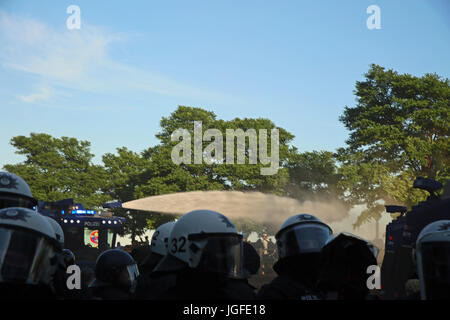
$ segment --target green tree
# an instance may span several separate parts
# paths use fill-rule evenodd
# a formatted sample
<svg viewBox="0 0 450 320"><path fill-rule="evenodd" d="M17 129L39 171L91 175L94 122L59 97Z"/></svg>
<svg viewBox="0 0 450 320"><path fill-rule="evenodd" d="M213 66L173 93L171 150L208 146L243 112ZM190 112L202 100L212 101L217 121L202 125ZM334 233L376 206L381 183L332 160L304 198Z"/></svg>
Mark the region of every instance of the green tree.
<svg viewBox="0 0 450 320"><path fill-rule="evenodd" d="M245 158L246 164L226 164L224 160L227 154L225 149L222 160L213 163L189 164L182 163L178 165L171 160L172 148L179 143L171 140L171 136L174 131L181 128L187 129L191 135L193 153L194 121L202 121L202 135L208 129L217 129L222 133L225 146L226 129L241 129L245 131L249 129L268 129L268 147L270 151L270 130L276 128L275 124L267 119L241 119L237 118L229 121L218 119L213 112L198 108L180 106L168 117L163 117L161 121L161 131L155 136L161 141L158 145L148 148L139 154L132 152L125 148L117 148L117 154L106 154L103 158L106 170L110 177L108 187L110 196L123 201L127 201L154 195L201 190L251 190L284 194L284 189L288 182L288 169L284 167L290 154L288 145L294 136L282 128L278 128L280 133L280 171L272 176L263 176L260 172L261 164L248 164L249 150L245 149ZM150 218L140 217L133 217L136 213L124 211L120 214L130 218L130 227L128 231L137 236L148 228L152 228L158 224L155 213ZM236 163L237 151L235 143L234 155ZM210 143L202 143L204 148Z"/></svg>
<svg viewBox="0 0 450 320"><path fill-rule="evenodd" d="M143 175L148 169L153 164L141 155L130 150L125 147L121 148L117 148L117 154L108 153L104 154L102 158L105 169L108 175L108 180L105 188L113 199L123 202L129 201L135 199L136 186L142 185L144 179Z"/></svg>
<svg viewBox="0 0 450 320"><path fill-rule="evenodd" d="M46 201L55 201L67 198L72 198L88 207L96 207L111 199L102 189L107 181L107 175L102 166L92 164L93 155L90 151L90 143L86 141L79 141L75 138L64 137L56 138L44 133L31 133L29 137L19 136L13 137L9 143L17 149L16 153L23 155L26 159L22 163L5 165L4 169L20 176L28 183L35 198Z"/></svg>
<svg viewBox="0 0 450 320"><path fill-rule="evenodd" d="M171 141L171 135L175 130L183 128L189 131L192 137L194 136L194 121L202 121L202 135L208 129L219 129L225 141L226 129L241 129L245 131L251 128L256 130L277 128L269 119L241 119L237 118L230 121L219 120L213 112L191 107L180 106L169 117L161 119L161 132L156 135L160 142L157 146L151 147L145 150L139 155L121 151L115 156L108 154L104 159L105 165L113 177L119 177L119 186L129 174L129 170L133 171L134 182L128 178L127 195L136 198L169 193L202 190L251 190L283 194L288 178L288 172L284 165L287 161L289 150L288 144L294 136L282 128L278 128L280 132L280 159L281 167L277 174L270 176L264 176L260 174L261 164L248 164L249 150L244 151L246 164L225 164L226 150L224 150L223 159L211 164L204 163L198 164L174 164L171 158L172 149L179 141ZM236 143L233 156L237 157ZM133 159L131 163L127 163L130 157ZM192 138L192 153L194 142ZM125 168L128 164L132 168ZM204 149L208 143L204 143ZM267 148L270 150L270 143Z"/></svg>
<svg viewBox="0 0 450 320"><path fill-rule="evenodd" d="M356 227L372 219L378 221L384 209L381 200L411 205L424 198L424 192L412 190L413 177L420 176L432 178L444 182L450 178L449 166L450 160L449 126L450 112L450 83L448 79L443 79L434 73L418 77L407 74L400 74L377 65L372 65L365 75L365 80L356 82L357 103L355 107L346 107L340 119L351 133L346 148L338 149L338 159L341 163L339 170L342 178L339 183L342 193L351 204L365 203L367 207L355 224Z"/></svg>

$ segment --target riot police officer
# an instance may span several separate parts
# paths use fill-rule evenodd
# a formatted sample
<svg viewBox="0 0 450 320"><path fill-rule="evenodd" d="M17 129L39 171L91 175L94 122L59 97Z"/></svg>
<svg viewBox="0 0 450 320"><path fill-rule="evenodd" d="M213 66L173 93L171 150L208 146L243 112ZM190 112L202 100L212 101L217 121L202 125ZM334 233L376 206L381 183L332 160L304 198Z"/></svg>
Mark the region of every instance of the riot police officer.
<svg viewBox="0 0 450 320"><path fill-rule="evenodd" d="M125 251L117 249L109 249L100 254L96 261L95 270L95 279L89 286L92 290L92 295L95 299L108 300L127 300L132 298L136 285L136 280L139 275L138 268L135 261L130 254Z"/></svg>
<svg viewBox="0 0 450 320"><path fill-rule="evenodd" d="M32 209L36 207L37 203L36 199L33 198L30 188L24 180L18 176L14 174L7 172L0 172L0 209L4 208L13 207L22 207Z"/></svg>
<svg viewBox="0 0 450 320"><path fill-rule="evenodd" d="M74 288L70 290L67 285L67 281L70 274L67 273L68 267L75 264L75 255L71 250L63 248L64 246L64 235L63 231L61 227L54 219L45 216L53 227L58 244L56 248L56 252L58 260L57 268L52 282L52 286L55 293L59 299L68 300L78 300L82 299L85 300L90 299L89 293L86 287L78 289Z"/></svg>
<svg viewBox="0 0 450 320"><path fill-rule="evenodd" d="M162 300L198 299L209 300L252 299L254 295L253 288L240 279L245 278L243 264L242 236L228 218L218 212L207 210L196 210L186 214L177 221L173 228L169 238L168 253L156 267L155 272L160 277L165 277L173 286L157 298Z"/></svg>
<svg viewBox="0 0 450 320"><path fill-rule="evenodd" d="M56 271L55 269L55 274L52 280L52 285L53 289L58 297L62 299L67 291L66 281L67 277L66 271L67 267L65 263L63 258L64 236L63 230L56 220L47 216L42 216L48 221L52 228L54 233L57 240L55 248L56 252L56 256L58 261Z"/></svg>
<svg viewBox="0 0 450 320"><path fill-rule="evenodd" d="M276 235L279 258L273 268L278 275L272 282L261 287L257 295L257 299L272 300L314 300L321 299L320 293L316 290L315 285L317 278L317 272L321 249L332 234L331 228L316 217L309 214L298 214L287 219L283 224L281 228Z"/></svg>
<svg viewBox="0 0 450 320"><path fill-rule="evenodd" d="M144 260L140 266L140 274L137 280L137 286L135 296L136 299L152 299L156 297L161 293L168 289L168 282L157 277L152 277L153 270L156 266L163 258L167 253L168 242L170 234L175 222L169 222L163 224L157 228L153 234L150 247L151 247L151 252Z"/></svg>
<svg viewBox="0 0 450 320"><path fill-rule="evenodd" d="M55 299L56 297L52 283L57 268L58 262L57 252L59 245L56 239L54 231L47 218L30 209L19 207L0 209L0 252L3 252L0 256L0 296L12 299Z"/></svg>
<svg viewBox="0 0 450 320"><path fill-rule="evenodd" d="M429 224L419 234L416 244L416 254L418 274L420 282L420 291L422 300L437 300L450 299L450 220L440 220Z"/></svg>
<svg viewBox="0 0 450 320"><path fill-rule="evenodd" d="M151 253L147 256L142 265L143 268L147 271L153 271L154 267L160 262L167 253L168 244L169 238L175 222L168 222L163 224L157 228L152 236L151 245Z"/></svg>
<svg viewBox="0 0 450 320"><path fill-rule="evenodd" d="M323 292L326 296L326 300L354 300L377 299L377 296L370 294L368 283L370 275L377 271L377 256L379 249L366 240L349 233L341 233L334 237L331 237L322 250L318 268L318 278L316 288ZM370 289L376 289L376 280L371 282Z"/></svg>

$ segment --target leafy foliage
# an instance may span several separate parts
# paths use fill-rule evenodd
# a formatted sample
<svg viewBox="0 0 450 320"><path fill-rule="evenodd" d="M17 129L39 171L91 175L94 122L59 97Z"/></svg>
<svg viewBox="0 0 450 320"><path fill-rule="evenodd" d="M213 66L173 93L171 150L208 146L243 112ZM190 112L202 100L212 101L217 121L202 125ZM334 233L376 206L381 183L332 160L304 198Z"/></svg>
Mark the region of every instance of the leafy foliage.
<svg viewBox="0 0 450 320"><path fill-rule="evenodd" d="M448 79L441 79L437 74L426 74L422 77L417 77L406 74L399 74L392 70L385 70L382 66L372 65L363 81L357 81L356 86L357 106L346 108L340 119L350 131L347 147L338 149L338 159L342 164L338 170L342 177L339 185L348 201L353 204L366 203L368 208L362 214L354 226L358 226L371 219L378 220L384 208L379 204L380 200L411 205L425 198L424 192L411 189L414 177L423 176L446 182L449 178L450 146L449 140L450 98L450 83Z"/></svg>
<svg viewBox="0 0 450 320"><path fill-rule="evenodd" d="M92 164L92 159L94 155L90 153L90 142L66 137L54 138L48 134L38 133L31 133L29 137L18 136L11 139L11 144L17 149L16 153L26 156L24 163L5 165L4 169L20 176L28 183L35 198L48 201L55 201L73 197L76 202L80 202L89 207L97 206L111 199L108 195L103 192L108 175L102 166Z"/></svg>

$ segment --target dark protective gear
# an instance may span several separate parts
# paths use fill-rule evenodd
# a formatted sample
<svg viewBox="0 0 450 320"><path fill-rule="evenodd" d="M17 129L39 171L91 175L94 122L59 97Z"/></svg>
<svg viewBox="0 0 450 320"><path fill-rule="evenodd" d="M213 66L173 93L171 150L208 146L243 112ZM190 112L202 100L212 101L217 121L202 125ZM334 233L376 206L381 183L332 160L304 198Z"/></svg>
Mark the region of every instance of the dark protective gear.
<svg viewBox="0 0 450 320"><path fill-rule="evenodd" d="M0 209L0 282L9 282L38 285L50 285L53 274L56 270L58 261L56 247L58 245L52 228L45 217L32 210L24 208L12 208Z"/></svg>
<svg viewBox="0 0 450 320"><path fill-rule="evenodd" d="M139 275L138 268L135 261L132 256L125 251L118 249L109 249L100 254L96 261L95 270L95 278L89 287L92 288L92 292L94 296L104 299L113 299L116 295L121 299L126 295L129 299L134 292L136 284L136 280ZM119 292L123 293L123 295L117 293Z"/></svg>
<svg viewBox="0 0 450 320"><path fill-rule="evenodd" d="M307 253L301 255L293 256L281 259L274 265L274 269L278 276L270 283L262 286L258 292L256 298L263 300L318 300L322 299L322 295L315 287L317 277L318 263L320 257L320 253Z"/></svg>
<svg viewBox="0 0 450 320"><path fill-rule="evenodd" d="M243 242L244 267L245 278L249 278L257 273L260 267L261 262L260 261L260 257L257 252L255 248L249 243L247 242Z"/></svg>
<svg viewBox="0 0 450 320"><path fill-rule="evenodd" d="M139 300L141 299L154 300L158 299L170 289L176 286L176 273L151 273L149 274L141 274L138 279L138 283L134 297L134 298Z"/></svg>
<svg viewBox="0 0 450 320"><path fill-rule="evenodd" d="M259 300L322 300L323 298L321 294L316 291L310 289L297 279L287 274L277 276L270 284L262 286L257 294L256 299Z"/></svg>
<svg viewBox="0 0 450 320"><path fill-rule="evenodd" d="M384 256L381 271L381 282L385 300L407 295L405 289L405 284L409 278L419 278L413 274L417 272L415 259L412 259L413 254L419 235L424 228L431 223L445 219L450 219L450 181L447 181L443 194L439 197L437 192L441 185L435 181L418 177L414 182L413 187L421 189L430 193L426 200L414 205L411 210L398 217L386 226L385 245Z"/></svg>
<svg viewBox="0 0 450 320"><path fill-rule="evenodd" d="M278 261L274 264L273 269L279 275L272 282L261 287L257 295L257 299L298 300L318 300L322 298L320 293L315 287L317 277L318 263L320 256L320 252L332 233L331 228L322 222L315 216L308 214L299 214L288 218L283 224L280 230L276 235L279 257Z"/></svg>
<svg viewBox="0 0 450 320"><path fill-rule="evenodd" d="M63 260L66 267L70 266L75 264L75 256L73 252L71 250L67 249L63 249L62 252Z"/></svg>
<svg viewBox="0 0 450 320"><path fill-rule="evenodd" d="M450 299L450 220L440 220L429 224L419 234L416 245L417 267L420 284L421 300L445 300Z"/></svg>
<svg viewBox="0 0 450 320"><path fill-rule="evenodd" d="M143 272L150 273L151 273L156 266L164 257L164 256L154 252L150 252L150 253L143 261L139 268L140 269L140 273L145 273Z"/></svg>
<svg viewBox="0 0 450 320"><path fill-rule="evenodd" d="M210 273L187 267L186 269L170 276L166 276L165 281L175 284L165 292L156 297L156 300L212 300L216 301L241 300L251 300L255 298L254 290L244 279L232 279L216 273ZM165 278L159 278L160 281Z"/></svg>
<svg viewBox="0 0 450 320"><path fill-rule="evenodd" d="M2 297L2 300L21 300L19 301L28 300L56 300L59 298L52 289L47 285L35 285L12 283L0 283L0 297Z"/></svg>
<svg viewBox="0 0 450 320"><path fill-rule="evenodd" d="M319 264L319 270L317 288L324 292L331 292L335 293L335 299L352 300L360 300L365 299L369 293L367 282L369 275L367 272L369 266L376 266L377 262L373 247L370 243L362 239L349 234L341 233L324 246Z"/></svg>
<svg viewBox="0 0 450 320"><path fill-rule="evenodd" d="M67 300L90 300L91 296L87 286L82 280L80 289L75 288L71 289L68 288L67 283L68 280L71 275L63 265L61 265L56 272L53 282L53 286L57 295L58 299ZM83 270L81 270L81 276L83 280Z"/></svg>
<svg viewBox="0 0 450 320"><path fill-rule="evenodd" d="M117 249L109 249L100 254L96 261L95 270L95 279L91 286L92 287L97 287L111 285L130 288L139 274L135 261L130 254L125 251Z"/></svg>
<svg viewBox="0 0 450 320"><path fill-rule="evenodd" d="M155 285L150 283L156 281L151 278L153 270L160 261L165 257L157 253L151 252L143 261L139 268L140 274L137 279L137 283L136 290L134 297L136 299L149 299L153 297L152 292L155 291ZM156 286L159 290L163 287L160 282L160 284Z"/></svg>
<svg viewBox="0 0 450 320"><path fill-rule="evenodd" d="M147 256L152 252L150 245L139 245L132 249L131 253L130 254L136 262L136 263L140 269Z"/></svg>
<svg viewBox="0 0 450 320"><path fill-rule="evenodd" d="M105 286L103 287L98 287L92 288L91 287L92 291L93 300L128 300L132 299L132 296L129 292L116 287L110 286Z"/></svg>
<svg viewBox="0 0 450 320"><path fill-rule="evenodd" d="M52 282L58 266L58 252L57 248L59 244L56 239L52 226L48 222L47 218L30 209L19 207L13 207L0 210L0 295L5 296L11 299L31 299L35 298L46 299L53 299L54 295Z"/></svg>

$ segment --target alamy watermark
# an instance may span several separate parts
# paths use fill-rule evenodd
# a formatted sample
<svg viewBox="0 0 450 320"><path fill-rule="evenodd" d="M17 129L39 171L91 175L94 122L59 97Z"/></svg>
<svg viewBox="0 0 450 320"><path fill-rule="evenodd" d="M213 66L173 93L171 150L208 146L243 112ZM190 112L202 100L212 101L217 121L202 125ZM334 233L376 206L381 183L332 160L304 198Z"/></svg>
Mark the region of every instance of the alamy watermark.
<svg viewBox="0 0 450 320"><path fill-rule="evenodd" d="M67 18L66 22L66 25L69 30L78 29L82 28L81 27L81 10L79 6L75 5L69 5L66 10L67 14L72 14Z"/></svg>
<svg viewBox="0 0 450 320"><path fill-rule="evenodd" d="M370 290L379 289L377 290L381 289L380 271L380 267L377 265L369 265L365 273L370 274L366 282L367 288Z"/></svg>
<svg viewBox="0 0 450 320"><path fill-rule="evenodd" d="M270 164L270 166L261 168L260 171L261 175L272 175L277 173L279 169L279 129L271 129L270 138L270 156L268 156L268 140L267 129L260 129L257 136L256 129L247 129L245 132L241 129L226 129L226 136L225 143L226 153L225 164L234 164L235 158L235 140L237 140L236 155L236 164L245 164L246 160L246 153L248 156L248 164L257 164L259 154L259 162L264 165ZM196 164L220 164L224 163L224 142L222 132L217 129L208 129L202 134L202 121L194 121L193 163ZM186 128L181 128L174 131L171 135L171 141L181 141L172 149L171 158L174 164L192 164L192 141L190 132ZM203 142L210 142L214 137L214 140L203 149ZM248 137L249 145L246 152L246 139Z"/></svg>
<svg viewBox="0 0 450 320"><path fill-rule="evenodd" d="M79 266L77 265L69 265L66 271L67 274L71 274L67 277L66 284L67 288L70 290L76 289L79 290L81 289L81 270Z"/></svg>
<svg viewBox="0 0 450 320"><path fill-rule="evenodd" d="M381 10L379 6L375 5L370 5L366 10L366 14L371 14L368 18L366 22L366 25L369 30L377 29L381 29Z"/></svg>
<svg viewBox="0 0 450 320"><path fill-rule="evenodd" d="M71 15L66 19L66 25L69 30L81 29L81 8L77 5L71 5L66 8L66 13ZM369 30L381 29L381 10L379 6L375 5L371 5L366 8L366 13L371 15L366 19L366 25Z"/></svg>

